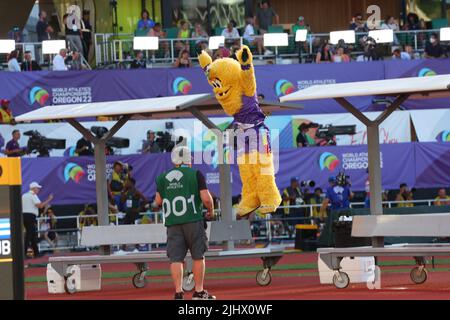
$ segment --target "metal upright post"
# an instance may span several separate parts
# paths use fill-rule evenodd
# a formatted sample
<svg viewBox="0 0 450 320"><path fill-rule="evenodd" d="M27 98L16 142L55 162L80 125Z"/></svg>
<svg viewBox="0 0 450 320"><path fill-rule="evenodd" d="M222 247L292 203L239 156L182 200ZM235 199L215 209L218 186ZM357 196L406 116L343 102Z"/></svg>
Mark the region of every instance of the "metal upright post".
<svg viewBox="0 0 450 320"><path fill-rule="evenodd" d="M383 215L382 202L382 188L381 165L380 155L379 132L379 125L375 123L371 123L371 124L367 126L368 151L369 171L370 195L370 211L372 215ZM384 247L384 241L383 237L372 237L372 247Z"/></svg>

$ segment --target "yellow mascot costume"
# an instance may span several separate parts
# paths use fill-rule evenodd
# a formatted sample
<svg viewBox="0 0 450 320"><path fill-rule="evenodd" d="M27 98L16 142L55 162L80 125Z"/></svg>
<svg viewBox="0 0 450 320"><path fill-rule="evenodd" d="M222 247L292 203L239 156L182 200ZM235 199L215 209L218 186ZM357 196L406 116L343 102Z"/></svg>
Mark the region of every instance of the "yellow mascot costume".
<svg viewBox="0 0 450 320"><path fill-rule="evenodd" d="M281 202L279 191L275 182L273 158L270 146L269 130L264 123L265 116L258 104L256 89L256 82L251 52L246 45L236 52L236 59L228 58L218 59L213 62L210 56L203 50L199 56L199 62L207 77L209 83L213 88L215 96L227 115L234 117L233 125L237 132L241 132L244 138L243 147L239 148L239 134L237 134L238 140L238 162L242 185L242 199L238 208L238 215L243 218L256 210L265 214L273 212L277 209Z"/></svg>

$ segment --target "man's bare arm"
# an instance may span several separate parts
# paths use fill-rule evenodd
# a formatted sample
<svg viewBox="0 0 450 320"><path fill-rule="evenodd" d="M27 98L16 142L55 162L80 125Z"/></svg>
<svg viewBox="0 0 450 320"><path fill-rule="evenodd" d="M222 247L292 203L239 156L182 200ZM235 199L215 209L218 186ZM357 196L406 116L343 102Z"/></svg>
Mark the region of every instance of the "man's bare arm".
<svg viewBox="0 0 450 320"><path fill-rule="evenodd" d="M207 210L207 217L208 219L212 219L214 216L214 203L212 197L210 193L207 189L200 191L200 196L203 204Z"/></svg>

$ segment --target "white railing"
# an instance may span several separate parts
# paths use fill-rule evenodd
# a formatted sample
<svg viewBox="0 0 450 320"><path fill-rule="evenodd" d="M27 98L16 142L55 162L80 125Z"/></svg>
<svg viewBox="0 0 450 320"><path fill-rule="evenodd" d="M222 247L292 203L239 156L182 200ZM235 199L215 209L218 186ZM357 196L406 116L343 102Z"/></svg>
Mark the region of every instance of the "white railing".
<svg viewBox="0 0 450 320"><path fill-rule="evenodd" d="M304 204L292 206L280 206L281 211L286 208L293 209L305 209L303 216L298 216L290 217L286 215L279 217L276 215L269 215L264 218L256 216L252 223L254 229L256 225L264 225L265 231L263 235L254 236L254 240L266 240L270 242L273 240L280 240L287 239L293 236L294 230L288 230L290 226L294 226L289 221L301 221L305 224L315 224L317 217L314 216L314 208L320 208L322 204ZM52 231L59 233L60 243L57 247L43 246L42 241L39 245L40 250L48 251L59 250L63 250L86 249L80 244L81 239L82 225L81 220L89 218L98 218L98 215L73 215L69 216L54 217L58 220L75 220L75 228L58 229L42 230L42 224L50 219L42 217L37 218L38 226L38 233L42 236L45 232ZM420 204L430 206L434 205L435 199L428 199L424 200L398 201L384 201L383 205L391 209L393 205L411 203L414 205ZM153 223L164 223L164 214L160 211L158 212L148 212L140 213L141 217L145 215L149 216ZM119 214L109 214L111 224L119 225ZM351 208L364 208L365 202L352 202L350 205ZM220 208L216 210L216 215L220 221ZM278 225L283 229L281 235L277 227L271 228ZM61 234L66 234L66 239L62 239Z"/></svg>

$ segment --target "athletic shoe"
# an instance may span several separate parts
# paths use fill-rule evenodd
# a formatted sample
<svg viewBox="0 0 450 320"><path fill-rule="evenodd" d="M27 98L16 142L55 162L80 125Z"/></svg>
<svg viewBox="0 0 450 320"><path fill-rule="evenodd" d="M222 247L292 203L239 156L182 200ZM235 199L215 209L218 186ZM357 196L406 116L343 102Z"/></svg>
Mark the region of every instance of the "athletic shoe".
<svg viewBox="0 0 450 320"><path fill-rule="evenodd" d="M266 49L264 53L264 55L272 55L275 54L271 51L267 49Z"/></svg>
<svg viewBox="0 0 450 320"><path fill-rule="evenodd" d="M184 300L184 292L177 292L176 294L175 292L174 299L175 300Z"/></svg>
<svg viewBox="0 0 450 320"><path fill-rule="evenodd" d="M131 252L134 253L140 253L140 251L136 248Z"/></svg>
<svg viewBox="0 0 450 320"><path fill-rule="evenodd" d="M127 252L123 250L119 250L115 252L114 255L127 255Z"/></svg>
<svg viewBox="0 0 450 320"><path fill-rule="evenodd" d="M192 300L216 300L216 297L212 295L211 295L205 290L201 291L203 292L194 292L193 297L192 295Z"/></svg>

